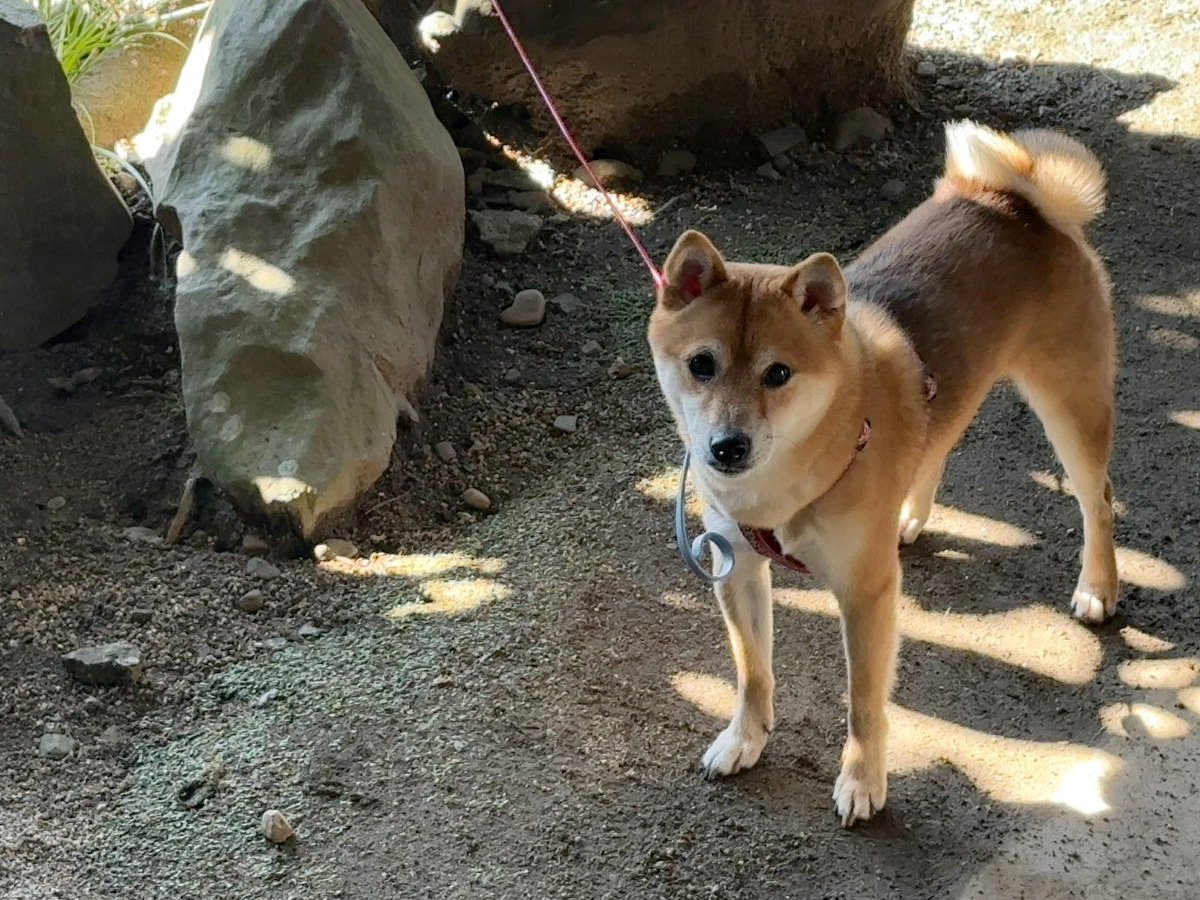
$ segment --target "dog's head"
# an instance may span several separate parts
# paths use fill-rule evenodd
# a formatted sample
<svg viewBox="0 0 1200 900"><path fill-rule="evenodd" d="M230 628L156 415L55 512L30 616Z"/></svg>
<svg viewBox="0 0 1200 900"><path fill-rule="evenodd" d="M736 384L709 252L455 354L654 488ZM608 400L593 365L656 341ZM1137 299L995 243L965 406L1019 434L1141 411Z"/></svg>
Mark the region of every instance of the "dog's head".
<svg viewBox="0 0 1200 900"><path fill-rule="evenodd" d="M680 237L664 264L663 279L648 334L660 385L694 458L723 479L763 470L772 457L804 442L824 418L836 396L843 372L841 342L845 310L846 284L837 262L830 254L819 253L792 267L727 263L706 236L690 229Z"/></svg>

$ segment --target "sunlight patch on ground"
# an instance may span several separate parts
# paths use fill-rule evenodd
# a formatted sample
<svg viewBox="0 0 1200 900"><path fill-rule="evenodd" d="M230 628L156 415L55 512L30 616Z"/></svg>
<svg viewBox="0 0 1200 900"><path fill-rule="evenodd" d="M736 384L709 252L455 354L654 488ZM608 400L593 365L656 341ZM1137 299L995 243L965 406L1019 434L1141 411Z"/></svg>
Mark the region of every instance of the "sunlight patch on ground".
<svg viewBox="0 0 1200 900"><path fill-rule="evenodd" d="M706 603L692 594L678 591L665 591L660 598L662 603L673 608L690 612L703 612L707 607Z"/></svg>
<svg viewBox="0 0 1200 900"><path fill-rule="evenodd" d="M673 674L670 679L673 689L685 700L706 714L720 720L726 720L732 717L736 699L736 690L726 679L700 672L683 670Z"/></svg>
<svg viewBox="0 0 1200 900"><path fill-rule="evenodd" d="M964 551L952 549L941 549L933 553L934 557L951 561L962 562L969 561L973 558L972 554Z"/></svg>
<svg viewBox="0 0 1200 900"><path fill-rule="evenodd" d="M1126 626L1120 629L1120 634L1126 645L1135 650L1145 653L1156 653L1169 651L1176 647L1174 643L1142 631L1132 626Z"/></svg>
<svg viewBox="0 0 1200 900"><path fill-rule="evenodd" d="M1179 690L1193 685L1200 673L1200 660L1194 657L1185 657L1176 659L1158 659L1132 660L1121 663L1118 669L1118 676L1121 682L1130 687L1149 689L1162 689Z"/></svg>
<svg viewBox="0 0 1200 900"><path fill-rule="evenodd" d="M458 570L468 570L487 575L497 575L505 569L506 563L503 559L491 557L475 557L457 551L445 553L425 554L399 554L375 553L365 558L352 558L338 557L318 563L320 568L336 573L363 576L398 576L414 578L427 578L442 575Z"/></svg>
<svg viewBox="0 0 1200 900"><path fill-rule="evenodd" d="M602 192L573 177L557 171L550 164L504 142L495 136L488 134L487 138L489 142L530 177L568 211L601 219L613 219L611 209L605 200ZM608 193L621 213L631 225L645 225L654 219L652 204L645 198L609 188Z"/></svg>
<svg viewBox="0 0 1200 900"><path fill-rule="evenodd" d="M1188 586L1188 580L1178 569L1166 562L1143 552L1124 547L1117 547L1116 556L1119 575L1122 581L1142 587L1167 592L1178 591Z"/></svg>
<svg viewBox="0 0 1200 900"><path fill-rule="evenodd" d="M1155 739L1178 739L1187 735L1191 729L1188 723L1179 716L1155 706L1143 703L1117 703L1108 705L1100 710L1100 720L1106 731L1117 736L1126 738L1131 737L1127 726L1131 720L1136 721L1145 732Z"/></svg>
<svg viewBox="0 0 1200 900"><path fill-rule="evenodd" d="M1195 715L1200 716L1200 687L1188 687L1177 692L1177 699L1179 704Z"/></svg>
<svg viewBox="0 0 1200 900"><path fill-rule="evenodd" d="M1138 305L1150 312L1181 318L1200 318L1200 294L1184 297L1153 295L1144 296L1136 301Z"/></svg>
<svg viewBox="0 0 1200 900"><path fill-rule="evenodd" d="M1193 429L1200 430L1200 410L1180 410L1170 413L1170 420L1176 424Z"/></svg>
<svg viewBox="0 0 1200 900"><path fill-rule="evenodd" d="M1185 352L1190 352L1200 349L1200 340L1194 336L1173 328L1159 327L1151 327L1147 332L1148 339L1156 345L1170 349Z"/></svg>
<svg viewBox="0 0 1200 900"><path fill-rule="evenodd" d="M983 542L1006 547L1018 547L1035 545L1036 538L1026 530L1014 525L980 515L973 514L939 504L935 504L925 531L977 542Z"/></svg>
<svg viewBox="0 0 1200 900"><path fill-rule="evenodd" d="M674 502L678 492L680 468L673 468L664 472L644 478L637 482L635 489L650 499L662 502ZM702 503L699 497L693 490L689 490L686 496L686 510L688 515L699 518L702 513Z"/></svg>
<svg viewBox="0 0 1200 900"><path fill-rule="evenodd" d="M891 735L889 750L889 772L908 775L946 762L960 771L981 790L997 801L1030 805L1057 804L1084 815L1100 814L1110 808L1104 796L1104 785L1122 766L1117 757L1089 747L1062 742L1046 743L999 736L958 725L891 704L889 708Z"/></svg>
<svg viewBox="0 0 1200 900"><path fill-rule="evenodd" d="M965 614L924 610L909 597L902 597L898 609L898 627L902 637L969 653L977 653L1066 684L1084 684L1096 677L1103 655L1099 637L1080 625L1064 611L1040 605L994 614ZM779 606L833 617L838 615L836 600L830 591L778 589L773 593Z"/></svg>
<svg viewBox="0 0 1200 900"><path fill-rule="evenodd" d="M387 611L386 616L392 619L401 619L413 615L440 614L452 616L474 609L484 604L511 596L511 590L498 582L485 578L481 579L447 580L437 579L421 584L421 591L428 600L400 604Z"/></svg>
<svg viewBox="0 0 1200 900"><path fill-rule="evenodd" d="M888 770L891 775L912 774L947 763L972 780L975 786L996 801L1029 805L1058 804L1084 815L1096 815L1110 808L1104 796L1104 785L1123 765L1117 757L1086 746L1062 742L1042 742L1005 737L971 729L889 703L890 737L888 751ZM684 670L672 674L670 683L679 696L709 716L724 722L732 716L737 690L726 679L699 672Z"/></svg>

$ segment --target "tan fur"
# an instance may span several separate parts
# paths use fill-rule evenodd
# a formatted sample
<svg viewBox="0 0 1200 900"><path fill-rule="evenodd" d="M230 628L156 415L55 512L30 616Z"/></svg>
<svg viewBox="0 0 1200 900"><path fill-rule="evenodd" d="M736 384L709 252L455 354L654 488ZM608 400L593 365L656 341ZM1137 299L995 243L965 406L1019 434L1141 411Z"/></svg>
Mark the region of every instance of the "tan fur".
<svg viewBox="0 0 1200 900"><path fill-rule="evenodd" d="M1084 520L1084 562L1072 604L1079 618L1099 622L1115 611L1117 587L1108 463L1112 445L1115 342L1106 273L1080 229L1102 207L1104 175L1092 154L1070 139L1047 131L1002 135L969 122L949 126L946 170L930 197L841 273L825 253L790 268L727 262L703 234L685 232L664 265L665 283L648 327L661 387L694 459L707 528L724 533L736 552L733 576L717 587L738 677L738 704L733 719L705 754L702 765L708 776L728 775L755 764L774 724L770 568L744 541L738 525L773 529L785 552L802 560L832 587L841 608L849 681L849 732L833 797L844 824L867 818L886 802L886 701L891 689L896 649L895 606L901 580L896 538L915 540L929 515L947 455L997 380L1015 380L1037 413L1076 490ZM712 443L736 431L750 448L745 471L733 475L719 469ZM713 356L714 376L701 382L688 367L698 352ZM789 382L769 387L764 374L777 361L792 370ZM923 395L923 366L937 377L938 396L929 404ZM870 421L871 439L863 453L853 452L864 418Z"/></svg>

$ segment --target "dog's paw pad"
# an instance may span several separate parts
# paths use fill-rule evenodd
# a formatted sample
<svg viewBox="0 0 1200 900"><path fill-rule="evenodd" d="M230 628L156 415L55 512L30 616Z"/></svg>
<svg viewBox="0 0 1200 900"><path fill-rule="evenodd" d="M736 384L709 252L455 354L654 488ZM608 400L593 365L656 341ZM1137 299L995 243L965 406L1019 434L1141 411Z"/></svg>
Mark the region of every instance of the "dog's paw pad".
<svg viewBox="0 0 1200 900"><path fill-rule="evenodd" d="M705 777L710 780L730 775L751 767L757 763L768 738L767 729L760 727L736 727L732 723L717 737L703 756L699 769Z"/></svg>
<svg viewBox="0 0 1200 900"><path fill-rule="evenodd" d="M1103 623L1116 612L1116 592L1101 592L1082 585L1074 593L1071 604L1073 615L1082 621L1090 623Z"/></svg>
<svg viewBox="0 0 1200 900"><path fill-rule="evenodd" d="M836 809L844 827L850 827L857 821L865 821L884 807L886 800L886 774L869 775L862 772L860 767L848 767L843 768L835 784L833 795Z"/></svg>

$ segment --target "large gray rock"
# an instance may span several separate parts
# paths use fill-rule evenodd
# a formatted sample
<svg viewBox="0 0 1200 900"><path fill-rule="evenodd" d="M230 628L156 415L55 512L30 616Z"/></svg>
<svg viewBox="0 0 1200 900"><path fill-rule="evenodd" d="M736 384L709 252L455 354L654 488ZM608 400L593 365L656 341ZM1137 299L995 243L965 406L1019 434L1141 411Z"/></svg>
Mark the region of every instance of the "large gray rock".
<svg viewBox="0 0 1200 900"><path fill-rule="evenodd" d="M458 153L414 75L360 0L274 0L270 4L217 0L206 17L167 111L153 129L163 143L158 152L144 134L139 146L153 174L159 218L182 237L176 312L188 422L204 472L253 511L288 519L304 536L314 537L381 475L389 462L399 413L416 416L408 396L429 367L446 297L460 270L465 217L464 176Z"/></svg>
<svg viewBox="0 0 1200 900"><path fill-rule="evenodd" d="M131 233L132 219L115 189L98 167L71 104L71 92L35 8L23 0L0 0L0 350L29 350L79 321L117 274L117 255Z"/></svg>

